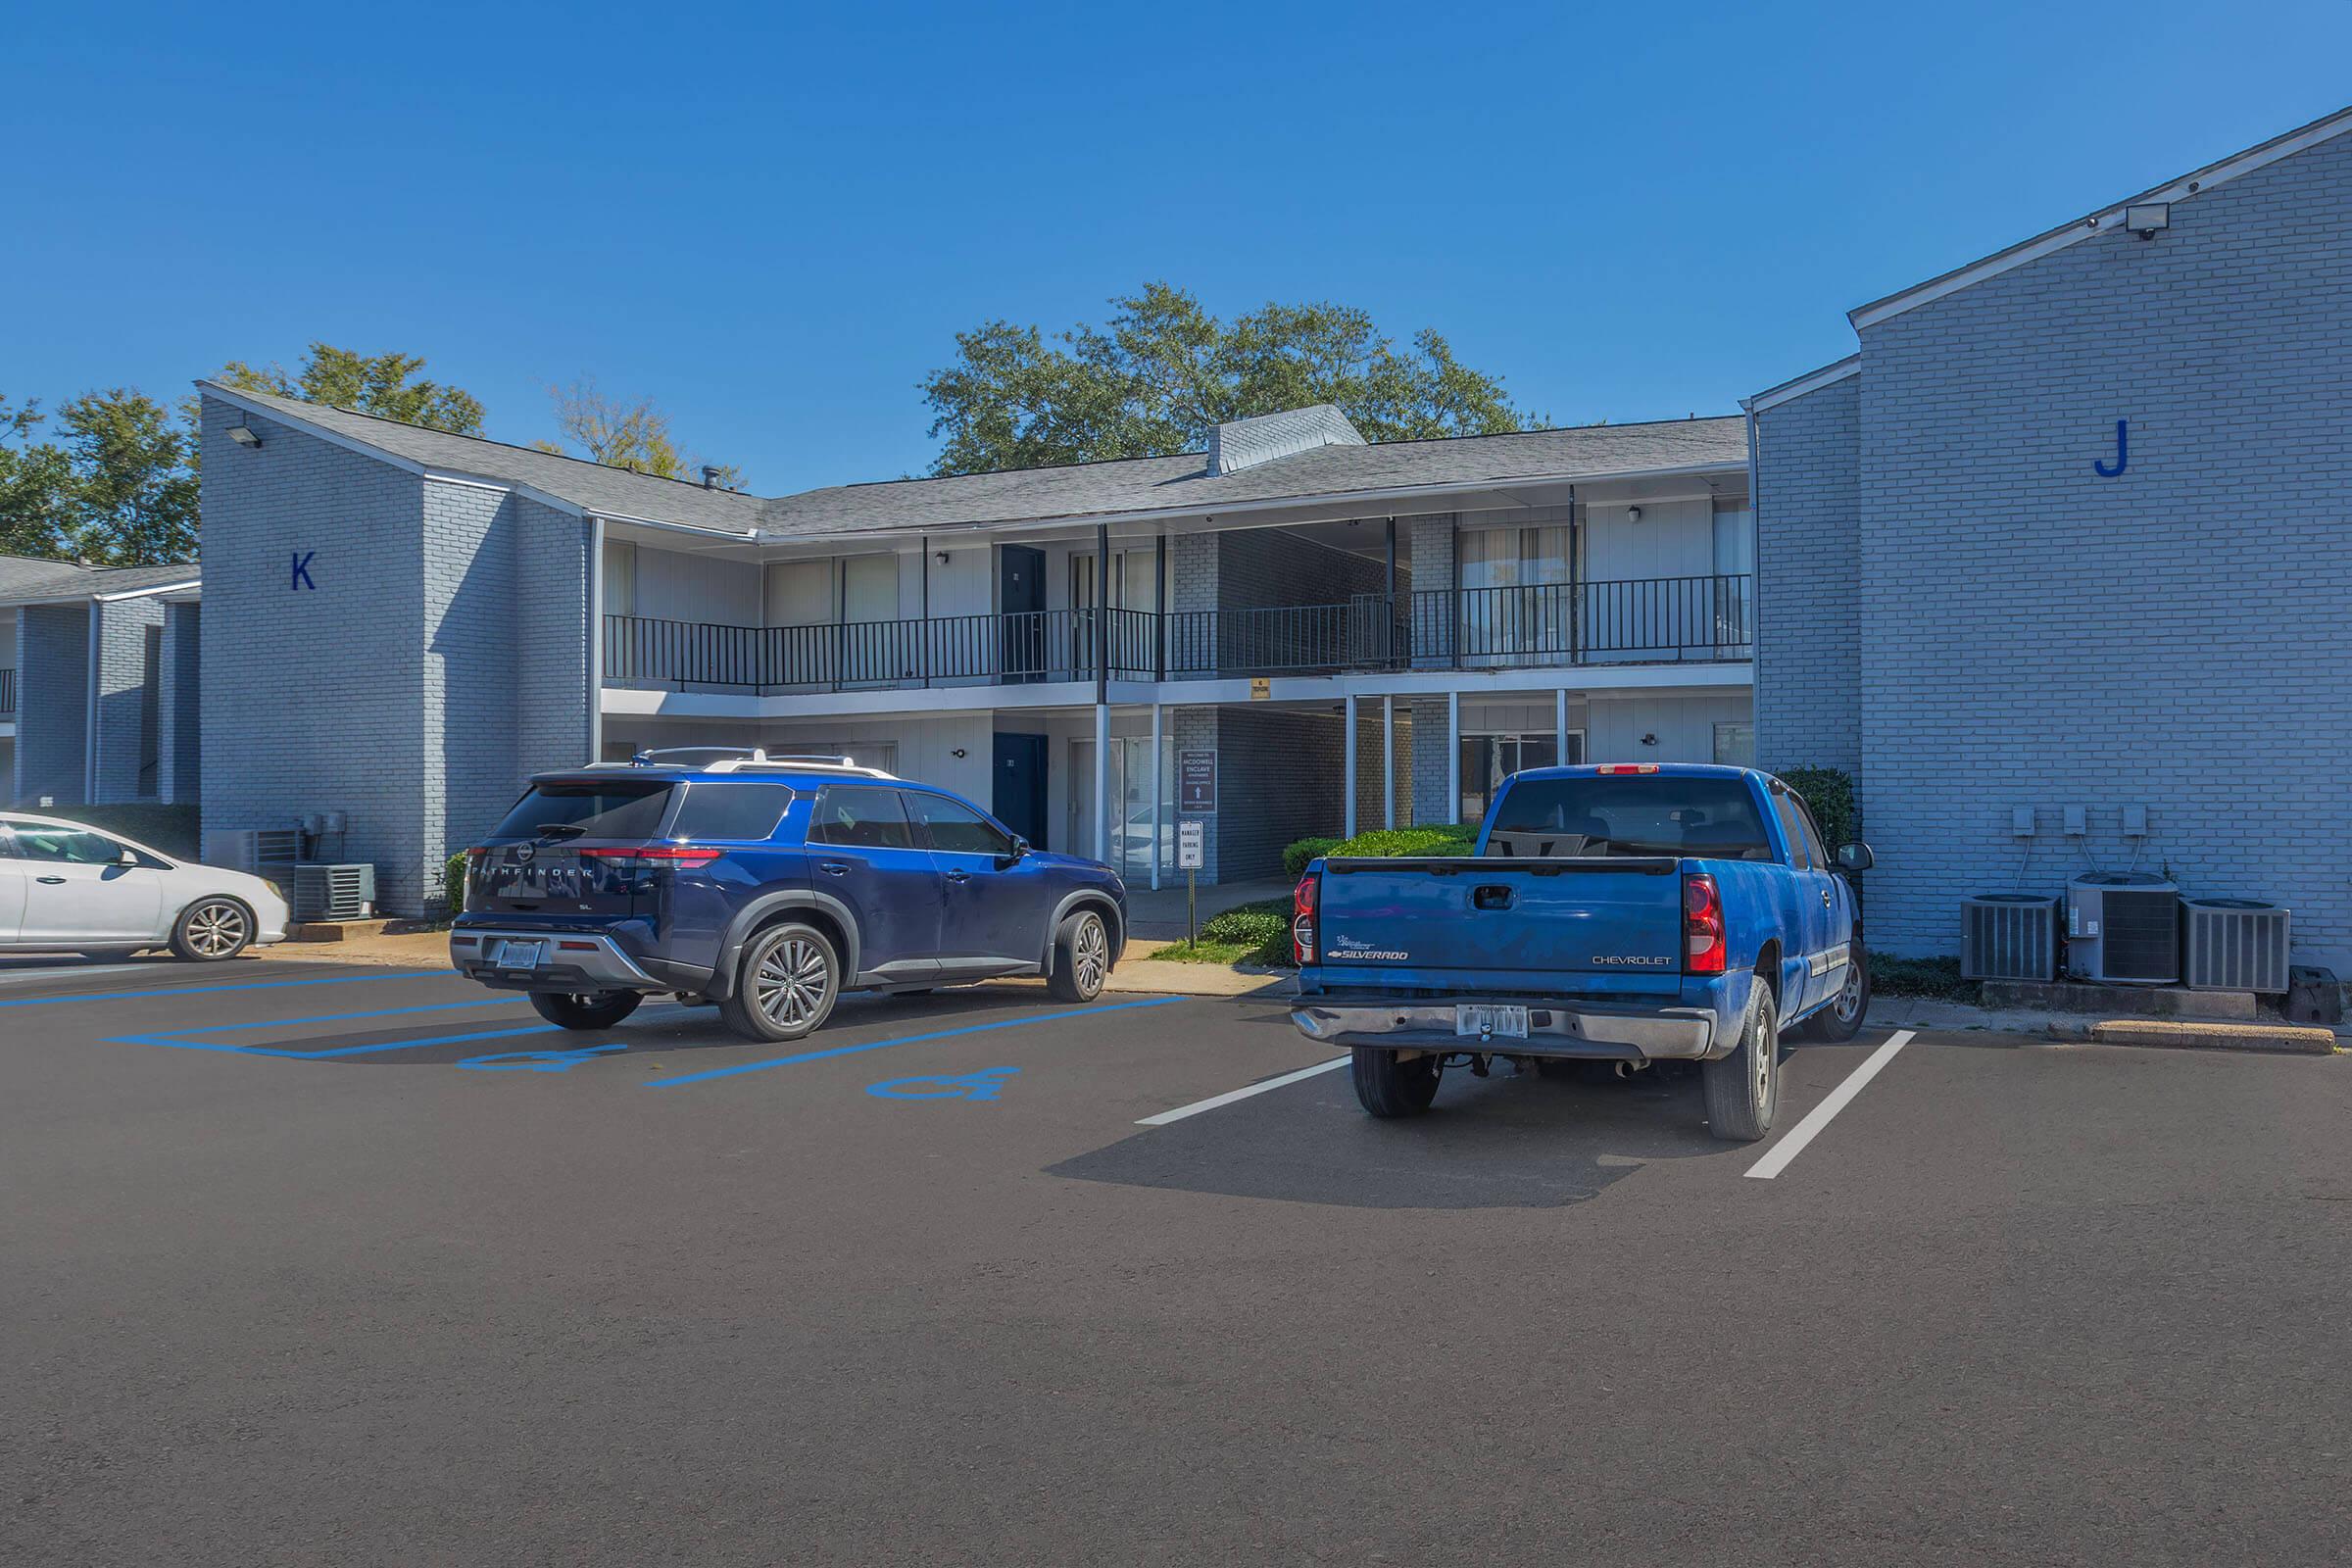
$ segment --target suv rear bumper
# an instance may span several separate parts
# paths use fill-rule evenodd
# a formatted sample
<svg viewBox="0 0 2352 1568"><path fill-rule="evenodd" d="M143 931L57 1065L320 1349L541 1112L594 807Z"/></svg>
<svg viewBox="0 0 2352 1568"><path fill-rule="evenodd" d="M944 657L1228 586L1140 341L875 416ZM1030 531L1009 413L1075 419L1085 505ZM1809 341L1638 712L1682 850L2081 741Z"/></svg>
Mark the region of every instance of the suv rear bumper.
<svg viewBox="0 0 2352 1568"><path fill-rule="evenodd" d="M662 992L678 989L677 984L657 979L609 937L596 933L530 928L468 927L452 931L450 942L452 967L477 982L504 989L574 992L616 990ZM499 965L503 943L510 940L543 943L543 962L531 968L509 968Z"/></svg>
<svg viewBox="0 0 2352 1568"><path fill-rule="evenodd" d="M1695 1060L1713 1055L1718 1034L1716 1013L1710 1008L1679 1005L1624 1005L1592 1002L1564 1003L1538 998L1476 996L1457 999L1463 1005L1524 1005L1530 1013L1527 1038L1464 1036L1456 1034L1456 999L1418 999L1386 1004L1359 1000L1324 1002L1303 998L1290 1012L1294 1024L1311 1039L1340 1046L1369 1046L1547 1057Z"/></svg>

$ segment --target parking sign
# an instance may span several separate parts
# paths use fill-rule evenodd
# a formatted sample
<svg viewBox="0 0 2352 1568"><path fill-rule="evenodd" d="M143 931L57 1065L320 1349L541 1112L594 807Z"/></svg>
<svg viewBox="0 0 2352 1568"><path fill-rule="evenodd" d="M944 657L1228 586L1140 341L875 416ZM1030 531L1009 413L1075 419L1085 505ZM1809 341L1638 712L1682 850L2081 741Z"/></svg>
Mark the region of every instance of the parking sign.
<svg viewBox="0 0 2352 1568"><path fill-rule="evenodd" d="M1204 868L1204 824L1201 820L1186 819L1179 822L1178 869L1195 870Z"/></svg>

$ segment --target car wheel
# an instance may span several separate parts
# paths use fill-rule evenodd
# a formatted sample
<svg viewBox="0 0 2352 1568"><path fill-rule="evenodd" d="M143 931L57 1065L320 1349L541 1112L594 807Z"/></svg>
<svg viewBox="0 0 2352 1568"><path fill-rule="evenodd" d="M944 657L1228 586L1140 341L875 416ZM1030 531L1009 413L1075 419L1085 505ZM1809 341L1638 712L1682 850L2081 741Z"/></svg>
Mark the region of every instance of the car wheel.
<svg viewBox="0 0 2352 1568"><path fill-rule="evenodd" d="M733 1032L756 1041L775 1042L799 1039L820 1027L834 1006L840 991L839 960L830 942L815 928L796 922L777 925L759 932L743 952L732 992L720 1004L722 1018Z"/></svg>
<svg viewBox="0 0 2352 1568"><path fill-rule="evenodd" d="M1779 1038L1777 1006L1768 985L1759 975L1752 980L1750 1004L1737 1047L1727 1055L1701 1064L1702 1089L1710 1132L1718 1139L1742 1143L1759 1141L1770 1132L1777 1107Z"/></svg>
<svg viewBox="0 0 2352 1568"><path fill-rule="evenodd" d="M638 1008L643 999L638 993L622 990L580 994L534 992L530 994L531 1004L543 1018L565 1029L590 1031L610 1028L621 1022Z"/></svg>
<svg viewBox="0 0 2352 1568"><path fill-rule="evenodd" d="M174 955L183 960L204 962L227 960L236 956L250 945L254 932L254 919L250 910L239 901L224 897L200 899L183 910L174 924L170 946Z"/></svg>
<svg viewBox="0 0 2352 1568"><path fill-rule="evenodd" d="M1840 991L1834 1002L1806 1019L1801 1036L1807 1040L1834 1044L1851 1041L1862 1029L1870 999L1871 991L1867 953L1857 943L1851 949Z"/></svg>
<svg viewBox="0 0 2352 1568"><path fill-rule="evenodd" d="M1110 971L1106 926L1099 914L1091 910L1081 910L1065 919L1056 934L1054 969L1049 979L1049 995L1064 1003L1089 1003L1101 995Z"/></svg>
<svg viewBox="0 0 2352 1568"><path fill-rule="evenodd" d="M1415 1115L1426 1111L1433 1102L1442 1074L1442 1056L1427 1052L1400 1061L1398 1052L1387 1048L1351 1047L1351 1078L1360 1104L1371 1115L1382 1119Z"/></svg>

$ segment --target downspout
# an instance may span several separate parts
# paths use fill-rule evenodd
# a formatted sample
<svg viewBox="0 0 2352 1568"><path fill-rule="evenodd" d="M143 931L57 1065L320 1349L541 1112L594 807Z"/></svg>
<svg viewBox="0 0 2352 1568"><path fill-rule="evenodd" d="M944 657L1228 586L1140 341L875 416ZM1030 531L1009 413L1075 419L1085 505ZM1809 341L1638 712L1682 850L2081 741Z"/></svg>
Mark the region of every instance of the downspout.
<svg viewBox="0 0 2352 1568"><path fill-rule="evenodd" d="M588 703L587 762L601 761L603 754L602 692L605 672L605 576L604 562L607 524L603 515L589 514L587 695Z"/></svg>
<svg viewBox="0 0 2352 1568"><path fill-rule="evenodd" d="M87 619L87 666L85 686L85 745L83 806L96 806L99 726L97 720L99 677L101 662L100 647L101 617L105 602L93 594L89 602Z"/></svg>
<svg viewBox="0 0 2352 1568"><path fill-rule="evenodd" d="M1749 640L1751 676L1750 695L1751 731L1760 740L1760 731L1754 728L1761 707L1759 699L1762 669L1759 608L1763 579L1762 524L1760 501L1758 445L1759 441L1758 416L1750 399L1741 401L1746 419L1748 499L1754 554L1746 612L1748 624L1744 628ZM1761 765L1762 756L1760 744L1753 761Z"/></svg>

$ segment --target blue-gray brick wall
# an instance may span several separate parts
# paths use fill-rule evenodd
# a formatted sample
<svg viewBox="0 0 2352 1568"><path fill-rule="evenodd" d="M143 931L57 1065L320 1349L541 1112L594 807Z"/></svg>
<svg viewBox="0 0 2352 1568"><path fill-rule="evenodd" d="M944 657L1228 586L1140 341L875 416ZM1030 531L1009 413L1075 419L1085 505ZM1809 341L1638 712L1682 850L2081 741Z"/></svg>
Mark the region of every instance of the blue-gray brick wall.
<svg viewBox="0 0 2352 1568"><path fill-rule="evenodd" d="M162 728L158 761L162 800L173 803L198 804L200 799L200 735L201 719L200 634L201 607L194 603L169 603L165 611L165 659L159 674Z"/></svg>
<svg viewBox="0 0 2352 1568"><path fill-rule="evenodd" d="M145 771L150 753L151 727L160 716L150 694L149 631L164 624L165 605L155 597L105 602L97 605L96 717L90 731L95 750L89 772L93 803L110 804L156 798L159 793L157 780Z"/></svg>
<svg viewBox="0 0 2352 1568"><path fill-rule="evenodd" d="M2044 824L2028 885L2057 890L2083 858L2054 831L2064 804L2090 808L2089 857L2110 867L2132 858L2118 831L2121 807L2145 804L2153 831L2139 863L2172 871L2190 894L2258 896L2291 906L2298 954L2352 970L2352 786L2345 782L2342 740L2352 702L2352 137L2338 137L2173 205L2171 229L2146 242L2119 232L2088 239L1863 330L1860 441L1862 801L1881 862L1869 892L1876 941L1905 954L1954 950L1959 897L2013 884L2020 852L2008 832L2012 806L2035 806ZM2113 458L2117 419L2130 420L2130 464L2117 478L2100 477L2093 462Z"/></svg>
<svg viewBox="0 0 2352 1568"><path fill-rule="evenodd" d="M1860 487L1860 376L1851 375L1761 412L1755 422L1757 485L1763 499L1757 532L1756 742L1758 765L1775 770L1819 765L1858 772L1861 766Z"/></svg>
<svg viewBox="0 0 2352 1568"><path fill-rule="evenodd" d="M1353 532L1362 535L1362 549L1374 552L1369 556L1325 545L1284 528L1230 530L1214 536L1218 543L1217 608L1226 612L1288 606L1347 604L1355 595L1381 594L1386 591L1385 517L1358 521ZM1408 570L1401 534L1399 541L1399 577L1401 586Z"/></svg>
<svg viewBox="0 0 2352 1568"><path fill-rule="evenodd" d="M1449 727L1447 698L1414 698L1409 728L1410 752L1409 805L1399 805L1410 825L1449 822L1457 814L1458 805L1448 793L1450 770L1448 752Z"/></svg>
<svg viewBox="0 0 2352 1568"><path fill-rule="evenodd" d="M1343 821L1343 726L1337 715L1230 705L1217 710L1220 760L1219 879L1228 882L1282 876L1282 848L1301 837L1338 835ZM1368 735L1358 763L1377 763L1377 746Z"/></svg>
<svg viewBox="0 0 2352 1568"><path fill-rule="evenodd" d="M19 718L15 757L15 793L18 803L36 807L45 797L57 805L85 805L87 721L85 700L89 670L89 608L86 604L24 607L18 617Z"/></svg>

